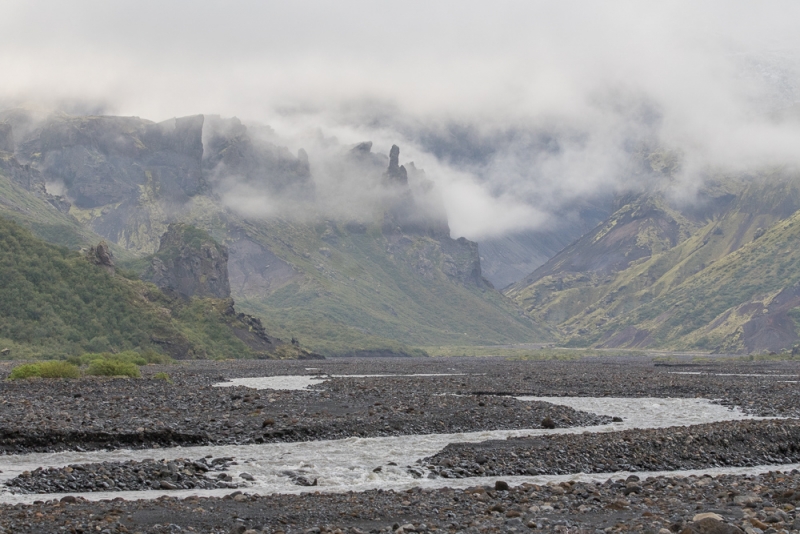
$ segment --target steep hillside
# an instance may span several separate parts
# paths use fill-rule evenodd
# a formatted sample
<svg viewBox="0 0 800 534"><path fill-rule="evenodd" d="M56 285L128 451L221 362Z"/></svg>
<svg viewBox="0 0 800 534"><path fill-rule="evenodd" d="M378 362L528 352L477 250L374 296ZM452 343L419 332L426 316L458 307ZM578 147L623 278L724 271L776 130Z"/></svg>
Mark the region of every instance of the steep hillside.
<svg viewBox="0 0 800 534"><path fill-rule="evenodd" d="M24 134L15 139L15 157L29 167L46 190L61 192L72 220L79 222L84 232L94 232L131 255L155 254L170 223L185 222L202 229L227 248L230 290L238 305L263 318L269 330L282 337L295 337L308 346L332 354L408 352L408 345L469 344L551 341L550 331L535 324L483 279L477 245L464 239L452 239L436 187L412 164L400 165L399 148L394 146L389 157L371 153L371 143L363 143L351 149L343 148L330 170L372 199L370 206L353 214L333 217L319 212L319 195L307 155L302 150L296 155L253 134L239 120L199 116L154 123L139 118L52 116L42 123L28 124ZM151 261L125 257L122 263L143 273ZM26 190L40 201L47 192L43 188ZM19 114L7 119L11 125L22 123ZM268 204L277 211L266 213L262 204Z"/></svg>
<svg viewBox="0 0 800 534"><path fill-rule="evenodd" d="M777 278L770 278L769 259L784 254L783 250L752 248L758 243L765 246L792 239L787 234L773 242L762 237L779 230L800 208L800 183L796 175L778 171L743 179L722 181L706 188L704 202L678 210L669 207L656 195L625 199L612 217L591 233L577 241L507 293L532 314L555 325L573 344L609 347L668 347L740 352L779 350L792 345L795 327L786 319L791 301L793 279L790 275L782 282L778 279L789 274L787 264ZM723 264L738 281L728 285L717 273ZM657 207L648 212L642 205ZM664 232L670 228L681 231Z"/></svg>
<svg viewBox="0 0 800 534"><path fill-rule="evenodd" d="M301 352L296 347L283 348L280 341L267 335L258 320L235 311L231 299L188 299L166 295L152 285L115 273L107 248L99 245L89 256L43 242L12 221L0 217L0 318L0 343L7 357L56 357L91 352L118 351L131 349L154 350L178 358L210 357L215 358L297 356Z"/></svg>
<svg viewBox="0 0 800 534"><path fill-rule="evenodd" d="M757 229L751 240L650 302L645 303L632 313L609 323L588 339L605 346L664 346L713 350L720 352L763 352L790 348L797 340L797 322L800 318L800 249L796 246L800 239L800 212L796 212L788 218L780 220L764 231Z"/></svg>

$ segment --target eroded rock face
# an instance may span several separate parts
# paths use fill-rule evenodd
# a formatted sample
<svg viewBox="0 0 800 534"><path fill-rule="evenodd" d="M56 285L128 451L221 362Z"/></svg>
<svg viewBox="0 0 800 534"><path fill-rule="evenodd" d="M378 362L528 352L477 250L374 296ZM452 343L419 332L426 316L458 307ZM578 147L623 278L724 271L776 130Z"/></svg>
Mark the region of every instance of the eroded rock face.
<svg viewBox="0 0 800 534"><path fill-rule="evenodd" d="M452 239L442 200L433 182L426 178L423 171L417 169L412 162L405 165L399 165L400 148L393 144L390 153L388 170L384 173L385 184L394 192L386 206L382 231L389 242L388 250L397 257L406 256L422 278L433 279L438 269L450 279L465 285L491 286L482 276L478 244L464 238Z"/></svg>
<svg viewBox="0 0 800 534"><path fill-rule="evenodd" d="M268 133L251 132L238 118L223 119L218 116L208 115L206 119L203 142L204 147L203 166L212 189L223 194L246 187L256 194L280 195L293 200L308 200L314 197L314 185L311 178L310 165L307 153L301 148L295 157L287 148L275 145L267 140Z"/></svg>
<svg viewBox="0 0 800 534"><path fill-rule="evenodd" d="M163 290L174 291L185 297L205 297L226 298L230 297L230 288L227 265L228 259L228 251L226 247L217 243L204 231L183 223L172 223L161 239L160 247L143 278L154 283Z"/></svg>
<svg viewBox="0 0 800 534"><path fill-rule="evenodd" d="M202 132L204 119L202 115L172 119L157 123L134 117L89 116L77 117L59 114L51 117L32 133L17 147L19 155L42 173L46 181L62 183L67 196L80 208L93 208L139 197L140 189L150 184L158 189L158 194L168 200L182 201L198 193L203 185L201 161L203 153Z"/></svg>
<svg viewBox="0 0 800 534"><path fill-rule="evenodd" d="M110 274L114 274L115 270L115 266L112 253L108 245L103 240L96 246L92 246L87 253L87 259L92 263L100 266L107 270Z"/></svg>

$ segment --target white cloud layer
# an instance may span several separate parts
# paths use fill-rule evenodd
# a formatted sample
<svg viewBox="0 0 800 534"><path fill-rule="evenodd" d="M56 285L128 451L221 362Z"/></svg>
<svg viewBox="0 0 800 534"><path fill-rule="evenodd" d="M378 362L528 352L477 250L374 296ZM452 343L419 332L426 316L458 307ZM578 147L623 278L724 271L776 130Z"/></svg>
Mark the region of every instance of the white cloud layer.
<svg viewBox="0 0 800 534"><path fill-rule="evenodd" d="M454 235L480 238L547 224L578 200L626 185L625 165L633 142L655 143L681 151L685 160L682 181L690 185L709 165L734 169L770 164L797 164L800 157L799 85L800 3L788 1L564 2L383 1L122 1L88 0L27 2L8 0L0 20L0 104L85 103L89 109L160 119L198 113L215 113L268 123L296 149L318 128L345 144L373 139L376 151L386 153L393 142L402 146L402 161L414 160L442 188ZM460 153L457 131L469 133L469 154Z"/></svg>

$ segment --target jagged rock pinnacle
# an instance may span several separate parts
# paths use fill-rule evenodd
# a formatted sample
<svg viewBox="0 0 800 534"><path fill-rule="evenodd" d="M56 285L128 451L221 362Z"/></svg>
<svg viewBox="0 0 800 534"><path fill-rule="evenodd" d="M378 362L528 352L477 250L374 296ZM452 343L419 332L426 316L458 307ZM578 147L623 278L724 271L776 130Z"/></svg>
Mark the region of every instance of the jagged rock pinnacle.
<svg viewBox="0 0 800 534"><path fill-rule="evenodd" d="M408 176L405 167L399 165L399 156L400 150L397 145L392 145L390 152L390 160L386 175L390 183L401 185L408 185Z"/></svg>

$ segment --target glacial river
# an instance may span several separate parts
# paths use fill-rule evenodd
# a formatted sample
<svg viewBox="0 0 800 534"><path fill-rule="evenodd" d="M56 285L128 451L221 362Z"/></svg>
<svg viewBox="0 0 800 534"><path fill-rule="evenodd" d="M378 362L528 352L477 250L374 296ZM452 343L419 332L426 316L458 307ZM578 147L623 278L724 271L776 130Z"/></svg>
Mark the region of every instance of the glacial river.
<svg viewBox="0 0 800 534"><path fill-rule="evenodd" d="M623 422L589 427L491 431L451 434L435 434L290 443L162 448L158 449L47 453L0 456L0 502L19 503L58 498L65 494L19 495L9 492L2 484L7 480L38 467L61 467L69 464L151 459L199 458L207 455L235 457L238 464L227 470L237 482L244 484L240 491L260 494L283 493L360 491L377 488L400 490L416 487L465 487L493 482L499 477L455 479L416 479L404 468L416 464L417 460L434 454L450 443L480 441L530 435L569 434L588 432L609 432L637 428L661 428L752 418L736 408L730 408L697 398L517 397L524 401L540 400L599 414L622 417ZM192 495L225 495L235 490L220 489L216 490L138 491L71 493L93 500L121 497L125 499L152 499L166 494L181 497ZM260 388L299 389L323 382L325 377L272 377L268 379L239 379L221 385L243 385ZM597 481L626 476L627 472L613 473L501 477L512 485L527 482L540 484L566 480ZM800 464L744 468L712 468L694 471L637 472L638 476L709 474L750 474L779 469L783 470L800 468ZM317 487L302 487L294 484L289 471L319 482ZM243 472L251 474L256 481L246 483L236 477Z"/></svg>

